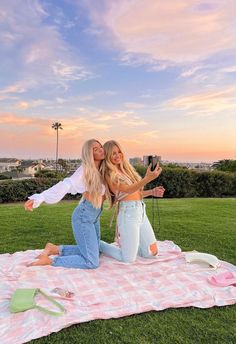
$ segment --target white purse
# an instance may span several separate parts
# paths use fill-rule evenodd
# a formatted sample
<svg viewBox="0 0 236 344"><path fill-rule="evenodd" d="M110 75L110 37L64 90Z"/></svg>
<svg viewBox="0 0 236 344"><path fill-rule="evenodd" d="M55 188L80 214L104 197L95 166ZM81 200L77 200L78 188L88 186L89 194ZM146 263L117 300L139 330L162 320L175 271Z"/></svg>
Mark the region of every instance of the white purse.
<svg viewBox="0 0 236 344"><path fill-rule="evenodd" d="M217 257L211 254L198 252L196 251L192 251L190 252L186 252L184 253L186 262L189 263L196 263L201 266L204 267L209 267L215 269L217 269L220 265L220 263Z"/></svg>

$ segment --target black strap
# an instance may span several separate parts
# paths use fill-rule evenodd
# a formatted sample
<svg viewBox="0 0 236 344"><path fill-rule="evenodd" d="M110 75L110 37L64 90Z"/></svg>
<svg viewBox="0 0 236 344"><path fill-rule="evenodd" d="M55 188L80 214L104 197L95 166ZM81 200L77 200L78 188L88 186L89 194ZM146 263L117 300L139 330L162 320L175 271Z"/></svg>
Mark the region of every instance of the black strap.
<svg viewBox="0 0 236 344"><path fill-rule="evenodd" d="M158 199L152 195L152 226L155 231L156 234L159 234L161 229L160 214L159 210Z"/></svg>

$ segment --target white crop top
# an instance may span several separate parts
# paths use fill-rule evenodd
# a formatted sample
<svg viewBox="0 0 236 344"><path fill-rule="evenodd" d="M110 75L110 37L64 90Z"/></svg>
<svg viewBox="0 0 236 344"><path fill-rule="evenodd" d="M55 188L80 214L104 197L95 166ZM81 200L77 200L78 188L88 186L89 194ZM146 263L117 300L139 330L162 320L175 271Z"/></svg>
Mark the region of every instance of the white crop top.
<svg viewBox="0 0 236 344"><path fill-rule="evenodd" d="M74 173L74 174L69 177L68 177L46 190L39 194L35 194L29 197L29 199L34 201L33 208L35 208L39 207L42 202L48 203L49 204L53 204L58 202L68 193L75 195L75 194L79 193L81 194L87 191L83 177L83 166L80 166ZM105 185L102 184L102 191L101 195L103 196L105 193Z"/></svg>

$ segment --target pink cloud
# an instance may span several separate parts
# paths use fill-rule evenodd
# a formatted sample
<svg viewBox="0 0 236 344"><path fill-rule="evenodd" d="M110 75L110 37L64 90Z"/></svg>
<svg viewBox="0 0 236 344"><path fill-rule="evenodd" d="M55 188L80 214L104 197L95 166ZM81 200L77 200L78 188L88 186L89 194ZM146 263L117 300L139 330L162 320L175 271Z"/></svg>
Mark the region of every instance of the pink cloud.
<svg viewBox="0 0 236 344"><path fill-rule="evenodd" d="M24 117L20 117L12 113L0 113L0 125L3 124L7 125L20 126L30 125L40 127L40 126L49 125L50 121L47 119L34 118Z"/></svg>
<svg viewBox="0 0 236 344"><path fill-rule="evenodd" d="M236 9L236 2L232 1L225 3L216 0L213 6L196 6L196 0L190 0L174 1L170 0L164 1L148 0L132 1L122 0L118 1L106 0L105 2L106 6L103 12L98 10L88 1L94 27L103 27L107 34L107 38L111 44L115 44L122 50L124 54L130 54L131 57L129 62L132 63L132 55L139 55L141 60L145 62L155 63L155 61L168 61L175 64L179 63L196 61L205 59L214 54L223 51L236 49L235 30L234 24Z"/></svg>

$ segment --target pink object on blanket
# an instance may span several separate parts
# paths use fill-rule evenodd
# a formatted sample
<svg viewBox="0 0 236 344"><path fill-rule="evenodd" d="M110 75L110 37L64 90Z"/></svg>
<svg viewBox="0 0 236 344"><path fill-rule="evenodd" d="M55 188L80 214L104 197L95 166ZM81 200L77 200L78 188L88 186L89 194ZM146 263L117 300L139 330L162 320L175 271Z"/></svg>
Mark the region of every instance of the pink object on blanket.
<svg viewBox="0 0 236 344"><path fill-rule="evenodd" d="M221 287L224 287L232 285L232 286L236 286L236 272L234 275L233 273L229 271L226 271L219 274L209 277L208 280L211 284Z"/></svg>
<svg viewBox="0 0 236 344"><path fill-rule="evenodd" d="M186 264L184 255L179 247L170 241L158 242L159 254L156 259L150 259L138 258L136 262L131 264L125 264L105 256L101 256L99 269L93 270L68 269L49 266L39 267L26 267L27 262L32 261L41 250L20 252L0 255L0 334L0 344L17 344L24 343L60 330L71 325L97 319L105 319L121 317L153 310L158 311L168 308L187 307L192 306L202 308L229 305L236 303L236 288L232 286L220 288L209 283L207 278L216 274L216 270L199 269L196 265ZM57 300L67 309L65 315L58 317L51 316L34 309L21 313L13 314L9 313L9 301L16 288L41 288L48 293L56 287L67 289L74 293L74 297L68 301L58 296ZM236 270L235 266L222 261L217 272L230 271L235 274ZM46 300L40 299L39 303L47 307Z"/></svg>

